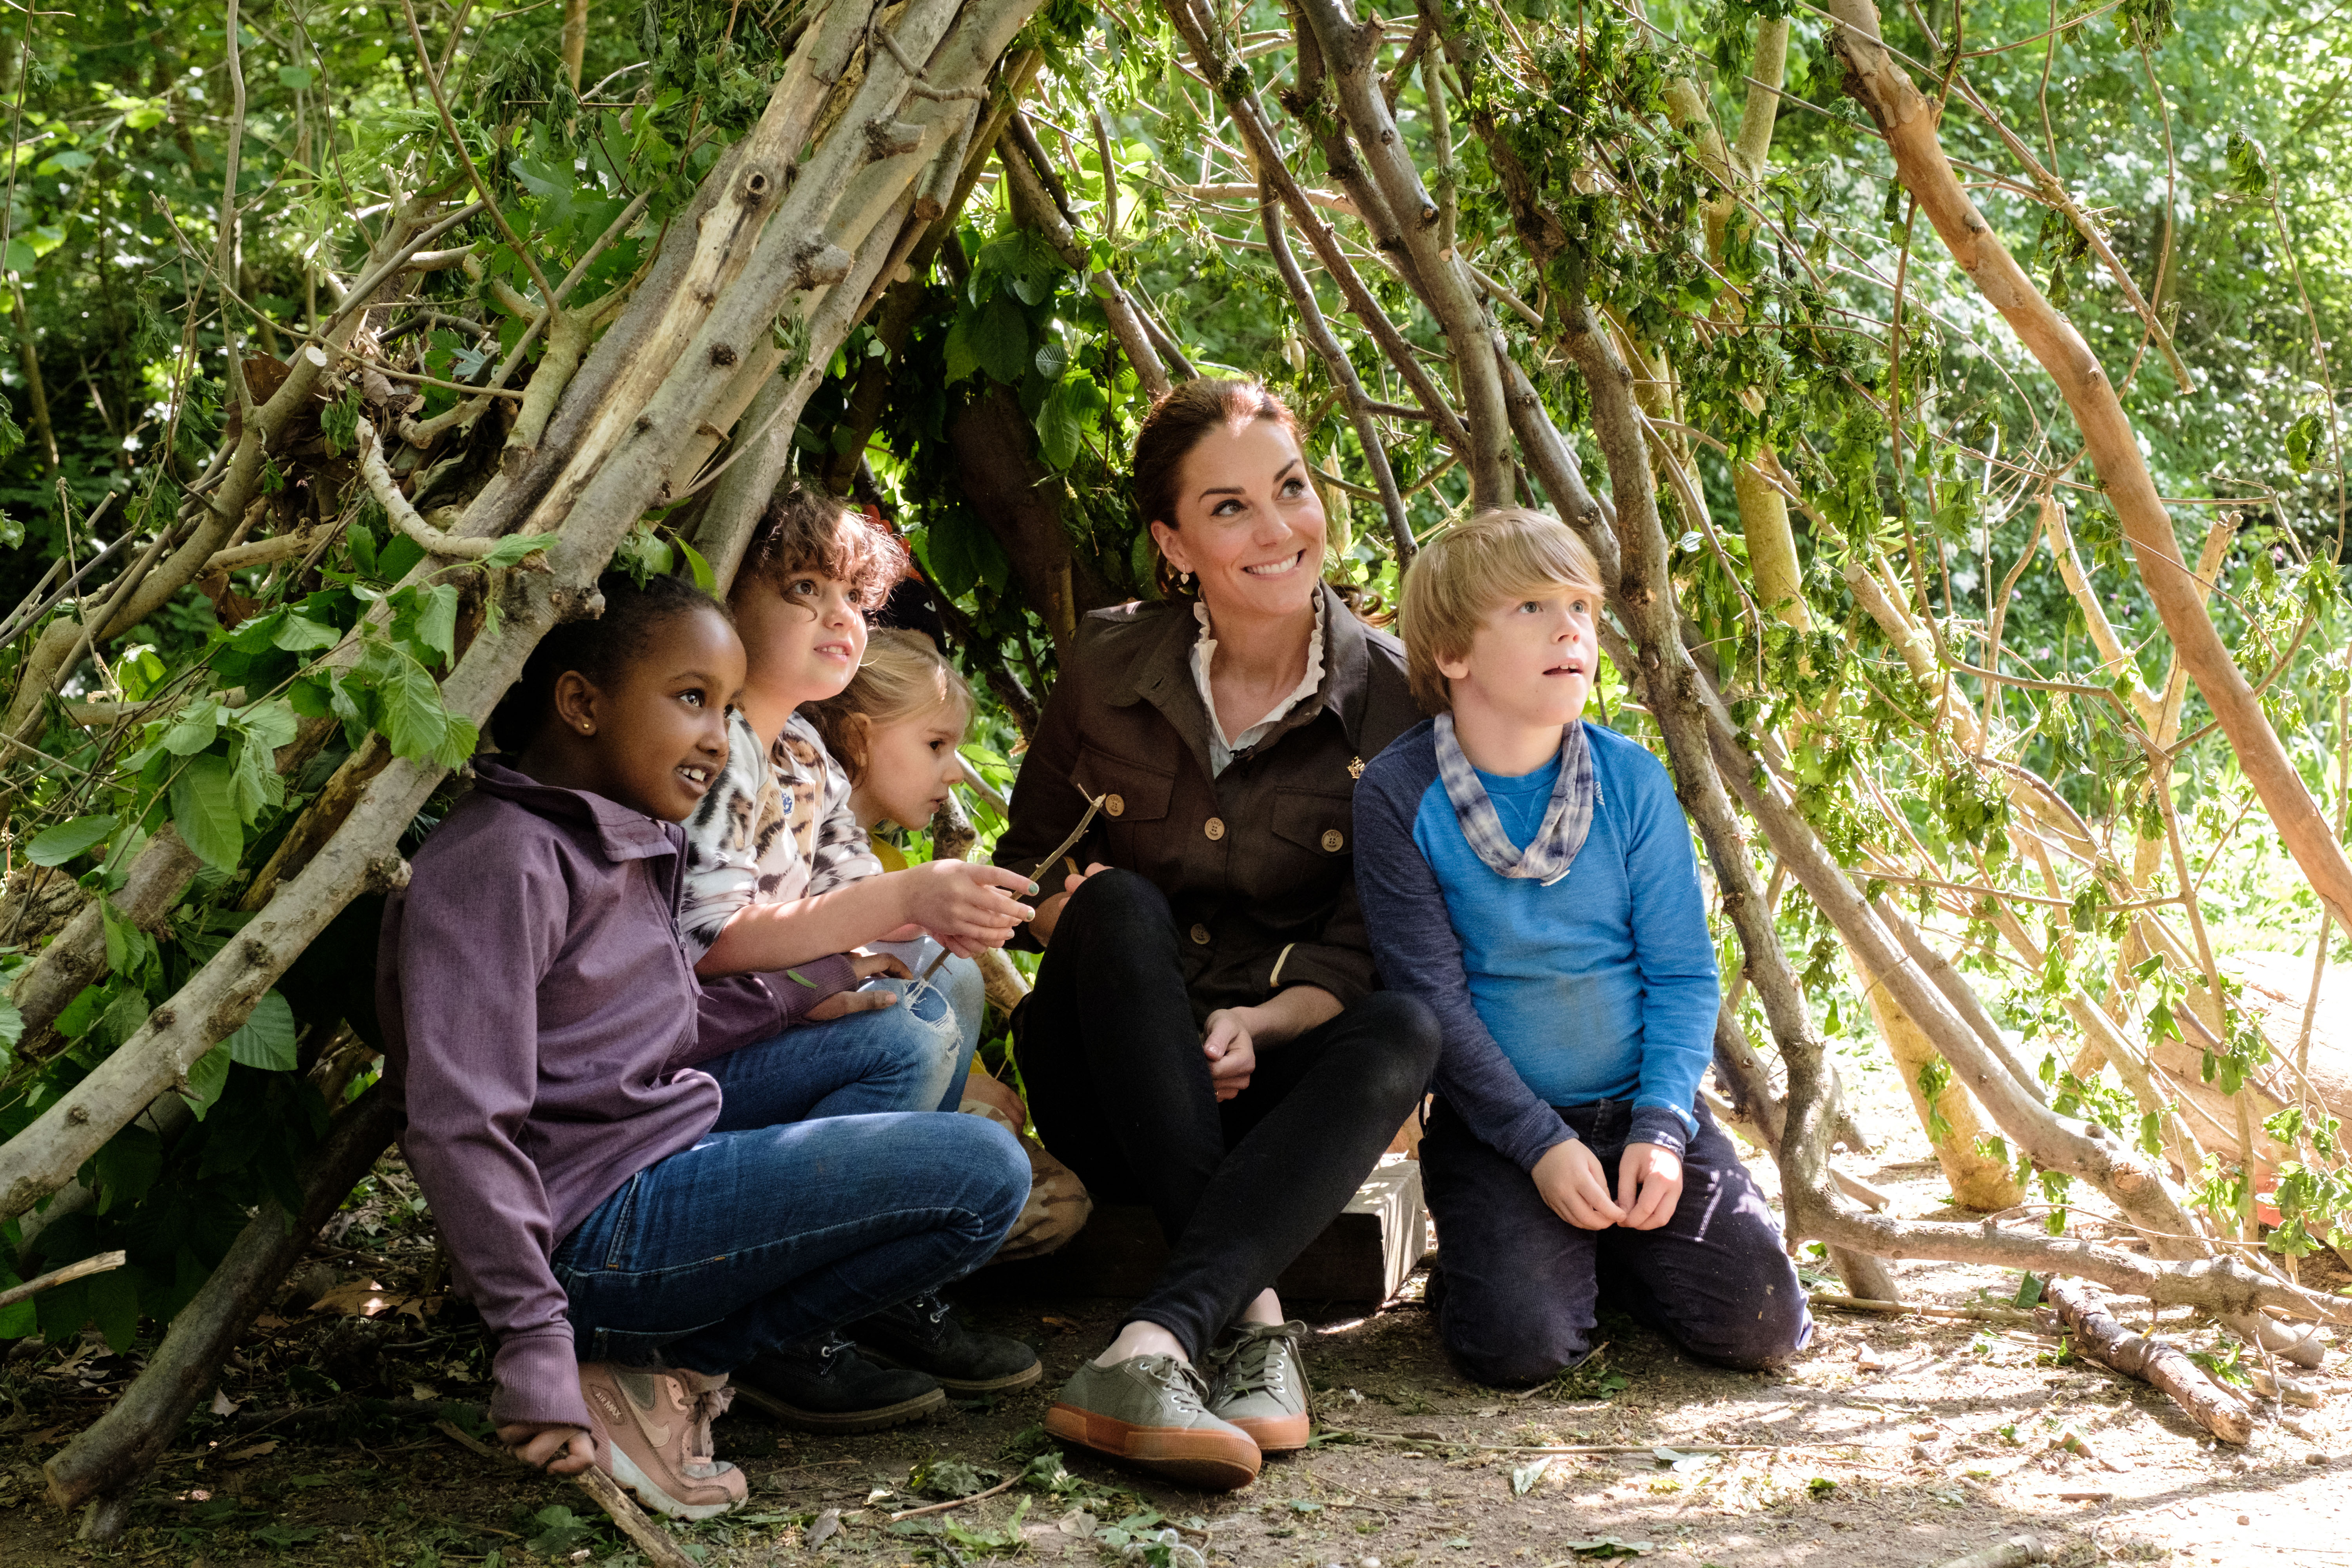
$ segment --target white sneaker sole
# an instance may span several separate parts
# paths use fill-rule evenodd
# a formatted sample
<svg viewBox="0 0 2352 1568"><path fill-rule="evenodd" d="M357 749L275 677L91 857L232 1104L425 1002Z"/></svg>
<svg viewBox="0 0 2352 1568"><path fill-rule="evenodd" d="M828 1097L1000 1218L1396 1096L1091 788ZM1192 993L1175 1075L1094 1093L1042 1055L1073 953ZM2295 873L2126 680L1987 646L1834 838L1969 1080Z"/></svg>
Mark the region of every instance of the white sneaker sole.
<svg viewBox="0 0 2352 1568"><path fill-rule="evenodd" d="M719 1516L734 1510L742 1500L730 1499L723 1502L688 1505L671 1497L645 1474L617 1445L607 1444L604 1455L609 1462L609 1472L616 1484L634 1494L641 1505L653 1511L673 1518L698 1521Z"/></svg>

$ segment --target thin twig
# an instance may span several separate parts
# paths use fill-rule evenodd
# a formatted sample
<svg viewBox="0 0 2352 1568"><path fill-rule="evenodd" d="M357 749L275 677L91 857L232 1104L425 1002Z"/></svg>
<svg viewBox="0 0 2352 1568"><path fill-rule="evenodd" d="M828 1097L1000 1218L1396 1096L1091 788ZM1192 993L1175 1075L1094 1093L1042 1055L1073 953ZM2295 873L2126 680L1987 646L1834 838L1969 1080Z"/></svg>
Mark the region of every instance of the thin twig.
<svg viewBox="0 0 2352 1568"><path fill-rule="evenodd" d="M14 1305L48 1289L87 1277L122 1267L127 1261L127 1252L117 1250L84 1258L0 1292L0 1310Z"/></svg>
<svg viewBox="0 0 2352 1568"><path fill-rule="evenodd" d="M896 1523L910 1518L950 1510L1003 1493L1019 1483L1020 1477L1016 1476L985 1490L962 1498L895 1512L888 1516L887 1523Z"/></svg>

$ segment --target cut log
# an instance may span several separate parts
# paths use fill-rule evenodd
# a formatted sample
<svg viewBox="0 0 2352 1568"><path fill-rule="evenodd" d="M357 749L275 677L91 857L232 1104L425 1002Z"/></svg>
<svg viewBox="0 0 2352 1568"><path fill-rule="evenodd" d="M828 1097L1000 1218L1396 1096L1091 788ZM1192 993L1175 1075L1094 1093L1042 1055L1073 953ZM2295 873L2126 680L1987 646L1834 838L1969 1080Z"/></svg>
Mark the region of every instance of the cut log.
<svg viewBox="0 0 2352 1568"><path fill-rule="evenodd" d="M2253 1422L2243 1403L2219 1385L2174 1344L2133 1332L2092 1301L2087 1286L2074 1280L2053 1279L2045 1296L2071 1332L2076 1352L2121 1374L2148 1383L2164 1391L2195 1423L2222 1441L2242 1446L2250 1440Z"/></svg>

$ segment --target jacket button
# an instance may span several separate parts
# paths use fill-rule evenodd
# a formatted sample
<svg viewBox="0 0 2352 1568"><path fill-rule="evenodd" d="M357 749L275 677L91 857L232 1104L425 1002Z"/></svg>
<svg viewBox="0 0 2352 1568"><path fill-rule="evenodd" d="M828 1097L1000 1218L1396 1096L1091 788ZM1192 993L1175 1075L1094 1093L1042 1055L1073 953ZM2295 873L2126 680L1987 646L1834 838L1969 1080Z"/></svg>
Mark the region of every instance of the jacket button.
<svg viewBox="0 0 2352 1568"><path fill-rule="evenodd" d="M1224 837L1226 828L1221 818L1213 816L1206 821L1203 830L1207 838L1213 841L1220 840Z"/></svg>
<svg viewBox="0 0 2352 1568"><path fill-rule="evenodd" d="M1345 841L1344 836L1340 830L1333 828L1325 830L1320 838L1321 847L1328 853L1337 853L1343 847Z"/></svg>
<svg viewBox="0 0 2352 1568"><path fill-rule="evenodd" d="M1103 810L1112 817L1122 816L1124 810L1124 802L1122 796L1115 793L1105 795L1103 803Z"/></svg>
<svg viewBox="0 0 2352 1568"><path fill-rule="evenodd" d="M1206 946L1211 942L1211 933L1204 924L1196 923L1191 928L1190 934L1191 939L1195 944Z"/></svg>

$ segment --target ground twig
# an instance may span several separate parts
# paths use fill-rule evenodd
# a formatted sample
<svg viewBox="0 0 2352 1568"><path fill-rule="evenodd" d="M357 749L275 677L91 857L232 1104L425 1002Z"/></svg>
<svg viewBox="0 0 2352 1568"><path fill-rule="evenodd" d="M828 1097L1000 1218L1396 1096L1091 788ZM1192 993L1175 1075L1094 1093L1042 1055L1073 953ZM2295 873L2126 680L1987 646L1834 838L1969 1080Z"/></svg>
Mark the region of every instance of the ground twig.
<svg viewBox="0 0 2352 1568"><path fill-rule="evenodd" d="M895 1512L889 1515L887 1522L896 1523L908 1519L952 1510L1003 1493L1018 1484L1020 1478L1016 1476L995 1486L966 1497Z"/></svg>

